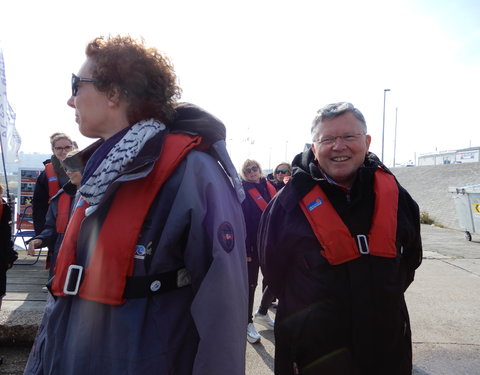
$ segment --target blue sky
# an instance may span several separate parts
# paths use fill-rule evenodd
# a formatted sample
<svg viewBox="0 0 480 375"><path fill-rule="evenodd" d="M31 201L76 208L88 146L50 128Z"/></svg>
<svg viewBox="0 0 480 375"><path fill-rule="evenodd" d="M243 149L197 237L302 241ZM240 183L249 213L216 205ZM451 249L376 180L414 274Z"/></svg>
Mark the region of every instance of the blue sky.
<svg viewBox="0 0 480 375"><path fill-rule="evenodd" d="M144 37L147 44L155 46L166 53L174 63L185 100L201 105L224 121L227 127L227 143L237 167L248 157L259 160L265 169L285 160L290 161L310 139L310 123L319 107L335 101L351 101L364 113L372 140L371 150L380 156L382 145L383 90L387 88L384 145L385 162L391 166L393 161L395 118L397 112L396 162L405 163L422 153L480 145L480 124L478 110L480 79L480 3L476 1L428 1L424 0L384 1L377 0L351 1L218 0L126 1L84 1L73 4L60 1L4 0L1 7L0 40L5 56L9 100L17 114L17 129L22 137L22 152L49 152L48 136L55 131L64 131L72 135L82 147L92 142L78 134L73 111L66 104L70 91L69 84L71 73L78 70L84 59L84 46L94 36L118 33Z"/></svg>

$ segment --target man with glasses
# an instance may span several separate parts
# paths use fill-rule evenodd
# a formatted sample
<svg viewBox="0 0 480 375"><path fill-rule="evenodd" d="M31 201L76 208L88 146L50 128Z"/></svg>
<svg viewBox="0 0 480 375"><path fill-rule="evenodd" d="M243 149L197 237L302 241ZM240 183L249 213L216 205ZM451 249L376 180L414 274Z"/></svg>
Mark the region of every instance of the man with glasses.
<svg viewBox="0 0 480 375"><path fill-rule="evenodd" d="M368 134L364 115L350 103L342 102L328 105L320 110L312 123L312 148L296 156L293 162L293 175L286 187L275 196L262 215L258 236L261 268L267 283L279 300L275 326L276 349L275 358L275 374L307 374L404 375L412 373L411 330L403 293L413 280L415 269L421 264L422 254L418 206L392 174L369 149L371 138Z"/></svg>

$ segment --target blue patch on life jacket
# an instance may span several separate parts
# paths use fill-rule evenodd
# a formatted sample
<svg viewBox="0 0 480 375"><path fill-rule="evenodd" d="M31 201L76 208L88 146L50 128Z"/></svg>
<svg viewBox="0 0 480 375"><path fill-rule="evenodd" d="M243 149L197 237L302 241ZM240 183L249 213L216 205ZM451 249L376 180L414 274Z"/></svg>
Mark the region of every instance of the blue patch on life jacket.
<svg viewBox="0 0 480 375"><path fill-rule="evenodd" d="M256 200L257 199L258 200L262 199L262 197L261 195L257 196Z"/></svg>
<svg viewBox="0 0 480 375"><path fill-rule="evenodd" d="M312 211L319 206L323 204L323 202L321 198L316 198L315 200L311 202L307 205L307 209L310 211Z"/></svg>
<svg viewBox="0 0 480 375"><path fill-rule="evenodd" d="M84 203L85 201L84 199L80 199L77 203L75 208L81 207Z"/></svg>
<svg viewBox="0 0 480 375"><path fill-rule="evenodd" d="M51 176L53 177L49 177L48 180L49 181L57 181L57 177L55 176Z"/></svg>
<svg viewBox="0 0 480 375"><path fill-rule="evenodd" d="M136 245L135 249L135 253L134 258L139 259L144 259L146 254L146 250L145 246L141 245Z"/></svg>

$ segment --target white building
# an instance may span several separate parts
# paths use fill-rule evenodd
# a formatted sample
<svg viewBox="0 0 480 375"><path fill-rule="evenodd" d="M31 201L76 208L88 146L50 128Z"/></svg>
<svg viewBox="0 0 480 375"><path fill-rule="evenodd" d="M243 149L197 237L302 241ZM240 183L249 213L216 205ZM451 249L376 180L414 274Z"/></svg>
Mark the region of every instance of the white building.
<svg viewBox="0 0 480 375"><path fill-rule="evenodd" d="M427 165L435 165L448 164L459 163L480 162L480 148L479 146L456 150L452 150L423 154L418 157L418 166Z"/></svg>

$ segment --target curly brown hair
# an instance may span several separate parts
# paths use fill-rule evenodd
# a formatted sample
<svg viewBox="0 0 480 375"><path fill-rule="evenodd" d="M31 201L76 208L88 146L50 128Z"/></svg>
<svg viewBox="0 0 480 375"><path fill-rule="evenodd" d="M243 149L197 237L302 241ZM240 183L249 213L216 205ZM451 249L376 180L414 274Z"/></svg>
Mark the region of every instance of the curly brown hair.
<svg viewBox="0 0 480 375"><path fill-rule="evenodd" d="M167 124L173 119L175 102L180 96L181 90L177 85L174 69L168 58L164 56L155 48L145 47L143 39L136 40L129 36L111 36L107 37L97 37L86 46L86 56L95 62L92 76L95 80L95 86L99 91L104 92L108 95L118 90L120 95L129 102L127 113L130 124L149 118L154 118Z"/></svg>

